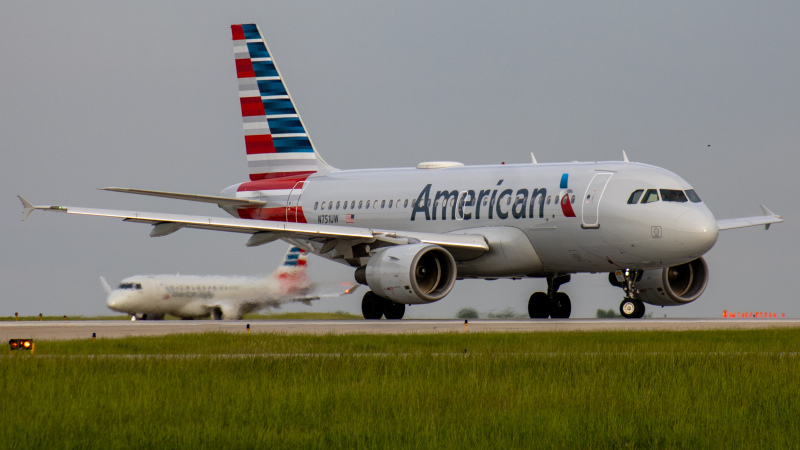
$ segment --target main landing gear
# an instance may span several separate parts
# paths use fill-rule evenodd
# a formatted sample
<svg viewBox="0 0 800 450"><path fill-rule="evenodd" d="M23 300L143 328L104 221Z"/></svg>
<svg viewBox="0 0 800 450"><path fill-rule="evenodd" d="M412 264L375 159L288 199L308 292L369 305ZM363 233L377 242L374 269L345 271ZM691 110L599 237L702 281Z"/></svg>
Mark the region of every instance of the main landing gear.
<svg viewBox="0 0 800 450"><path fill-rule="evenodd" d="M641 276L641 271L632 271L625 269L624 271L620 270L609 274L609 280L612 285L622 288L625 292L626 296L620 304L620 314L624 317L630 319L635 319L642 318L645 313L645 305L641 300L635 297L636 290L635 283Z"/></svg>
<svg viewBox="0 0 800 450"><path fill-rule="evenodd" d="M371 291L369 291L364 294L362 301L362 313L365 319L380 319L385 316L388 320L398 320L403 318L405 310L405 304L397 303L379 296Z"/></svg>
<svg viewBox="0 0 800 450"><path fill-rule="evenodd" d="M548 289L547 293L541 292L537 292L531 295L528 306L529 316L533 318L545 319L549 317L556 318L569 318L571 313L571 302L569 296L562 292L558 292L559 288L570 281L570 274L557 276L547 276Z"/></svg>

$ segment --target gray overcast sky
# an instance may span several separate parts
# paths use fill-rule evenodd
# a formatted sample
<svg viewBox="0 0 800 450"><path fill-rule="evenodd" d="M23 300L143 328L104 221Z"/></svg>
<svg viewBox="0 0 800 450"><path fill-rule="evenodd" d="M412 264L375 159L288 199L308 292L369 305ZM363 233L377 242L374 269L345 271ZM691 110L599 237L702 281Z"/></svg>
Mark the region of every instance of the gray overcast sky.
<svg viewBox="0 0 800 450"><path fill-rule="evenodd" d="M224 187L246 179L246 165L229 25L254 22L260 25L318 150L329 163L340 168L411 166L426 160L455 160L470 164L529 161L532 151L540 162L620 159L623 148L632 160L666 167L690 181L718 219L756 215L762 202L787 219L781 225L724 232L706 257L712 276L705 294L692 305L670 308L647 307L657 317L720 317L723 311L769 311L799 317L800 303L792 280L797 276L798 190L789 186L800 168L800 2L460 2L168 2L6 2L0 9L0 184L1 314L108 314L98 278L101 274L114 283L127 276L146 273L255 274L272 272L286 249L283 243L245 249L243 236L186 229L165 238L148 238L150 227L116 220L38 213L22 223L18 192L37 203L223 216L215 206L97 191L100 186L120 186L215 195ZM452 317L461 308L526 311L528 295L545 287L544 280L459 282L451 294L436 304L409 308L409 317ZM605 275L583 274L563 288L573 299L573 317L593 317L597 308L618 308L623 291L609 286ZM360 311L360 295L284 310ZM325 279L351 279L352 270L312 256L312 274Z"/></svg>

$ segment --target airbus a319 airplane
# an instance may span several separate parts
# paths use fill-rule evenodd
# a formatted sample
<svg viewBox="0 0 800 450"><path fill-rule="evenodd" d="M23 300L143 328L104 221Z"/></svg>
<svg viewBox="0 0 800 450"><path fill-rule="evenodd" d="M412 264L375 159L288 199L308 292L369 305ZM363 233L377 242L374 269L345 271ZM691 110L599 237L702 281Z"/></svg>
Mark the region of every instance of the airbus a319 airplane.
<svg viewBox="0 0 800 450"><path fill-rule="evenodd" d="M530 318L569 318L572 300L558 289L576 273L608 273L610 282L626 292L619 311L627 318L642 318L646 304L667 306L682 305L696 300L707 286L709 271L702 256L713 247L721 230L782 222L782 218L763 207L763 215L717 221L690 184L677 175L662 168L627 161L537 164L535 158L528 164L466 166L456 162L424 162L409 168L354 170L339 170L326 163L316 150L257 25L232 25L234 52L250 180L223 189L219 197L137 189L110 188L106 190L202 202L215 203L234 218L209 217L58 206L34 206L22 198L26 218L33 209L107 217L154 225L150 236L165 236L184 227L247 234L247 247L281 240L353 268L356 281L371 288L362 299L362 312L366 319L401 319L406 305L431 303L446 297L457 279L546 278L548 291L532 293L528 302Z"/></svg>
<svg viewBox="0 0 800 450"><path fill-rule="evenodd" d="M210 317L216 320L241 319L242 315L269 307L276 308L283 304L291 302L301 302L311 305L310 301L325 297L333 297L353 293L359 285L353 284L312 284L307 274L307 252L297 247L290 247L281 265L268 277L169 275L144 275L129 277L123 280L115 290L111 288L102 276L101 281L108 296L107 305L112 310L129 314L133 320L161 320L167 314L185 319L206 318Z"/></svg>

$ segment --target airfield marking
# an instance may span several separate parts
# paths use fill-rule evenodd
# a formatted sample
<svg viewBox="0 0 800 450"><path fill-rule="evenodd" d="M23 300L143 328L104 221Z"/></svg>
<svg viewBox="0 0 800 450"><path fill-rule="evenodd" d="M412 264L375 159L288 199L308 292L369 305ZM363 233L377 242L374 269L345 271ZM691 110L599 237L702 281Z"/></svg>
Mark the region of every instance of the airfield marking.
<svg viewBox="0 0 800 450"><path fill-rule="evenodd" d="M27 338L46 340L90 338L94 332L98 338L113 338L131 336L155 336L178 333L222 332L245 333L248 322L253 333L314 334L415 334L438 333L464 333L464 321L456 319L450 320L412 320L395 321L337 320L293 320L214 321L208 320L180 321L176 320L162 321L44 321L0 322L0 339ZM769 329L774 328L800 328L800 319L659 319L629 320L623 319L509 320L474 319L469 321L469 333L480 332L599 331L661 331Z"/></svg>

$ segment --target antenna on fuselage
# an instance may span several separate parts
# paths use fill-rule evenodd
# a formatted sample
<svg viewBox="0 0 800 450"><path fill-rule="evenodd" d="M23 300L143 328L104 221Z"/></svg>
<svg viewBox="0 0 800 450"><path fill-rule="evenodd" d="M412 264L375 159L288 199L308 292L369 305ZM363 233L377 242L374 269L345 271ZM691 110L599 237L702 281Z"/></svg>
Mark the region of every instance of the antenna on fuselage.
<svg viewBox="0 0 800 450"><path fill-rule="evenodd" d="M622 150L623 156L623 161L628 164L629 160L625 151L626 150Z"/></svg>

